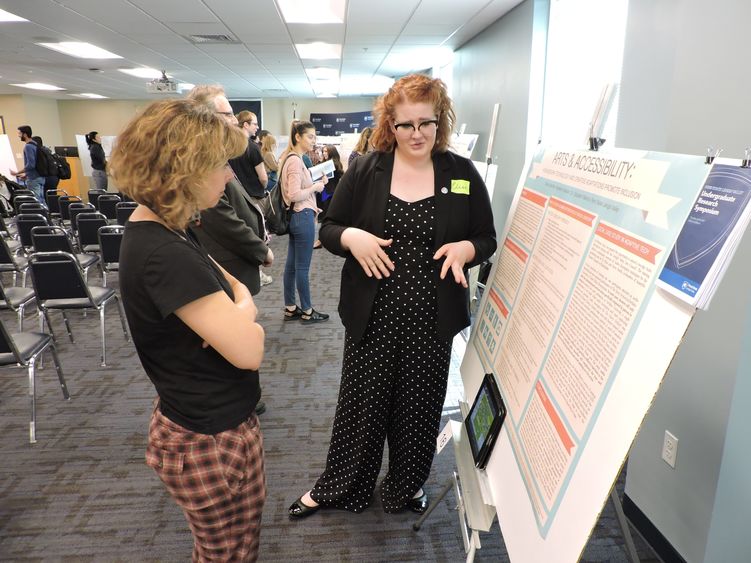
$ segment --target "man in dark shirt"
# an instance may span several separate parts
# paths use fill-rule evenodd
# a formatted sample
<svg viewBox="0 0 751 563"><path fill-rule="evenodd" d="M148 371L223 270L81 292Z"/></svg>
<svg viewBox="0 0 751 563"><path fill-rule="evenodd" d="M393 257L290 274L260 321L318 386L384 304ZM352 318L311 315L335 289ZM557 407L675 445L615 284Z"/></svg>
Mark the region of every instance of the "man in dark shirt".
<svg viewBox="0 0 751 563"><path fill-rule="evenodd" d="M249 195L257 199L265 198L265 189L268 179L259 145L252 140L258 129L258 122L255 114L246 110L237 114L238 125L242 130L248 139L248 147L244 155L228 161L237 177Z"/></svg>

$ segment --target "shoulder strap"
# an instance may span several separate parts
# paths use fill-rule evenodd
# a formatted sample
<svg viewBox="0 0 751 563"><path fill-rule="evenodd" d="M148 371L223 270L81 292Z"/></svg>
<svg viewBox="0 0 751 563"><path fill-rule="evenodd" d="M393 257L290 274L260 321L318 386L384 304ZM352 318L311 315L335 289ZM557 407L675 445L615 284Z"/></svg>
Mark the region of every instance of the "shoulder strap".
<svg viewBox="0 0 751 563"><path fill-rule="evenodd" d="M291 156L296 156L297 158L301 158L296 153L292 152L285 156L283 160L281 161L277 177L277 184L279 187L282 196L282 200L286 202L284 199L282 180L283 178L283 173L284 167Z"/></svg>

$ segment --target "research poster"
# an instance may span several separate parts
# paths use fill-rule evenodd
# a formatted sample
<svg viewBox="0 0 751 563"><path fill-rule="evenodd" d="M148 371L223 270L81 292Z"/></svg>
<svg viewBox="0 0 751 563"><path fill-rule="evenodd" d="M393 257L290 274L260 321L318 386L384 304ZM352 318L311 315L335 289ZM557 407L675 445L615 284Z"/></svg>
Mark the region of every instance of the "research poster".
<svg viewBox="0 0 751 563"><path fill-rule="evenodd" d="M507 489L513 480L497 478L511 471L523 486L523 494L514 497L527 505L531 520L525 533L535 535L543 545L557 525L568 532L551 534L568 542L568 552L579 554L609 492L609 486L593 495L581 495L569 485L578 473L610 473L611 486L666 367L645 357L641 361L652 382L642 390L630 388L620 367L633 341L658 276L693 205L709 168L697 157L638 151L581 152L543 149L538 152L520 189L481 303L472 342L483 371L494 373L508 410L504 426L512 462L492 457L487 469L492 487ZM642 394L623 423L634 431L614 433L612 441L602 440L598 426L608 406L611 390L620 376L629 393ZM585 511L578 507L574 513L588 516L579 522L561 522L561 505L582 502L591 504ZM496 503L509 554L515 541L507 536L507 528L515 529L523 524L510 524ZM514 496L499 490L495 503ZM610 467L596 463L597 458L613 460ZM667 362L678 345L669 340L665 345L671 348ZM506 514L525 512L505 506ZM527 553L523 560L536 560Z"/></svg>

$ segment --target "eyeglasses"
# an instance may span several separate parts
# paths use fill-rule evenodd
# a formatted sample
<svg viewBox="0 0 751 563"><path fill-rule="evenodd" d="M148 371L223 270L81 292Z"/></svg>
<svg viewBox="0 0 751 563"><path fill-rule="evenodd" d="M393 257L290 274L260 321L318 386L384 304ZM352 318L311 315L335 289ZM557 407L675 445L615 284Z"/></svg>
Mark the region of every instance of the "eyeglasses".
<svg viewBox="0 0 751 563"><path fill-rule="evenodd" d="M394 128L398 134L410 135L414 133L416 128L420 133L427 134L435 133L439 122L437 118L432 120L427 120L419 122L416 127L412 122L395 123Z"/></svg>

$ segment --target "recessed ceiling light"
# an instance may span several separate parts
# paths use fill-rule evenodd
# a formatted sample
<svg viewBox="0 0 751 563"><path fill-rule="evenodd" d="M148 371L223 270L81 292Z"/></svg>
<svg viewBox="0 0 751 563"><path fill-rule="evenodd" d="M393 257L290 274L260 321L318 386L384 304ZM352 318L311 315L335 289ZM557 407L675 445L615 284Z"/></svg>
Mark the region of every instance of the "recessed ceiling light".
<svg viewBox="0 0 751 563"><path fill-rule="evenodd" d="M345 11L345 0L278 0L278 4L281 11L283 19L288 23L318 24L329 23L343 23Z"/></svg>
<svg viewBox="0 0 751 563"><path fill-rule="evenodd" d="M26 19L11 13L4 10L0 9L0 22L21 22L30 21Z"/></svg>
<svg viewBox="0 0 751 563"><path fill-rule="evenodd" d="M178 83L178 90L181 91L188 91L194 88L195 84L183 82Z"/></svg>
<svg viewBox="0 0 751 563"><path fill-rule="evenodd" d="M78 94L70 94L73 96L86 98L93 99L106 99L109 97L93 93L82 93Z"/></svg>
<svg viewBox="0 0 751 563"><path fill-rule="evenodd" d="M337 94L331 93L316 93L316 97L319 98L336 98L337 96Z"/></svg>
<svg viewBox="0 0 751 563"><path fill-rule="evenodd" d="M9 85L13 86L32 89L39 90L56 91L65 90L65 88L58 87L56 86L43 83L38 83L32 82L34 83L14 84Z"/></svg>
<svg viewBox="0 0 751 563"><path fill-rule="evenodd" d="M139 68L123 69L118 69L119 71L136 77L143 78L162 78L162 71L157 70L152 68L144 67Z"/></svg>
<svg viewBox="0 0 751 563"><path fill-rule="evenodd" d="M320 42L313 42L315 43L297 44L295 46L301 59L317 59L321 60L330 59L340 59L342 47L341 44L332 44Z"/></svg>
<svg viewBox="0 0 751 563"><path fill-rule="evenodd" d="M97 59L119 59L123 57L86 42L60 42L58 43L36 43L39 45L58 52L78 58Z"/></svg>

